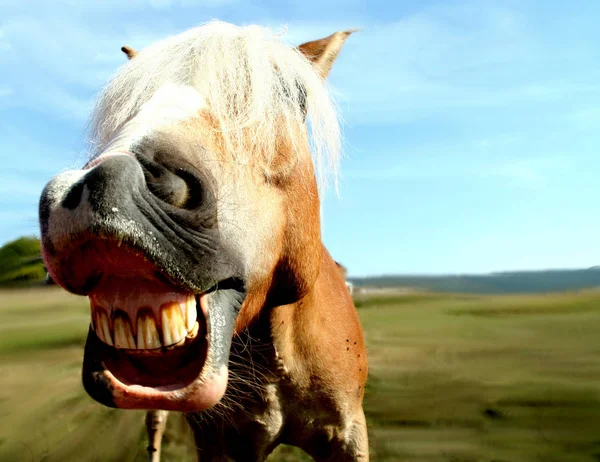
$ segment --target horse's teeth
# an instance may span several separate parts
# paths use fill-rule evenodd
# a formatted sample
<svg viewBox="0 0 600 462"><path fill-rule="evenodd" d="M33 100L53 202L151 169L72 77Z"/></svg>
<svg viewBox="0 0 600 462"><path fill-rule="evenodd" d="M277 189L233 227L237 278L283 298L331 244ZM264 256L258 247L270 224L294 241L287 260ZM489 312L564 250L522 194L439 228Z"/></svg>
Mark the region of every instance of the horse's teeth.
<svg viewBox="0 0 600 462"><path fill-rule="evenodd" d="M190 296L187 301L186 308L186 329L188 332L192 330L197 322L196 320L197 316L196 305L196 301L195 296Z"/></svg>
<svg viewBox="0 0 600 462"><path fill-rule="evenodd" d="M186 336L186 337L190 339L194 339L197 335L199 330L199 325L198 321L195 321L195 323L192 329L190 329Z"/></svg>
<svg viewBox="0 0 600 462"><path fill-rule="evenodd" d="M183 338L178 342L176 344L172 345L172 347L176 347L183 346L185 343L186 338L185 337Z"/></svg>
<svg viewBox="0 0 600 462"><path fill-rule="evenodd" d="M154 349L162 347L158 334L155 321L153 317L150 313L142 313L137 320L137 349Z"/></svg>
<svg viewBox="0 0 600 462"><path fill-rule="evenodd" d="M163 342L166 347L177 343L186 336L187 332L179 303L173 302L162 305L161 310L161 319L163 338Z"/></svg>
<svg viewBox="0 0 600 462"><path fill-rule="evenodd" d="M97 333L100 338L103 342L108 344L112 346L113 342L112 336L110 328L110 324L107 313L103 309L99 309L97 317Z"/></svg>
<svg viewBox="0 0 600 462"><path fill-rule="evenodd" d="M131 326L128 319L123 315L118 315L114 321L114 342L116 348L131 349L136 349L136 344L133 334Z"/></svg>
<svg viewBox="0 0 600 462"><path fill-rule="evenodd" d="M145 306L135 309L125 309L119 304L108 304L114 307L111 314L104 308L105 304L91 297L92 313L92 327L101 341L118 349L159 349L164 346L179 346L185 344L186 337L192 339L197 336L199 328L197 320L197 307L195 296L190 294L184 298L179 296L157 307Z"/></svg>

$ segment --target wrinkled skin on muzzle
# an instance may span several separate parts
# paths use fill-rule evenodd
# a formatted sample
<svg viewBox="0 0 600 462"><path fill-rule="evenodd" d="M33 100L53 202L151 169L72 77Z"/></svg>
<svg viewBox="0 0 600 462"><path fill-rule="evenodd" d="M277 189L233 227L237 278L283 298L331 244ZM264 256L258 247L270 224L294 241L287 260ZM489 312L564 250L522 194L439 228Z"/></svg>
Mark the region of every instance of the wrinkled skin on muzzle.
<svg viewBox="0 0 600 462"><path fill-rule="evenodd" d="M95 160L82 170L64 172L54 178L44 189L40 202L40 216L43 256L50 274L56 282L71 292L89 297L91 304L91 324L85 349L83 369L83 383L88 393L102 404L119 408L194 411L206 409L220 400L227 385L229 350L237 317L245 297L245 275L235 250L224 244L217 222L216 183L208 171L202 172L180 157L161 157L142 149L135 153L110 153Z"/></svg>

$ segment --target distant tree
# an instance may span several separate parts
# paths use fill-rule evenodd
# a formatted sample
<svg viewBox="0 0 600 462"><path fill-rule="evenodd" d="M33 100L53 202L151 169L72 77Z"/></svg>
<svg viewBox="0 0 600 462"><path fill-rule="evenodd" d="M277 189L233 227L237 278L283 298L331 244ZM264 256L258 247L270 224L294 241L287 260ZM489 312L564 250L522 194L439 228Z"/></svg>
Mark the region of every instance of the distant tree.
<svg viewBox="0 0 600 462"><path fill-rule="evenodd" d="M0 247L0 286L15 286L30 285L43 282L45 280L46 272L41 256L41 245L39 239L35 237L21 237Z"/></svg>

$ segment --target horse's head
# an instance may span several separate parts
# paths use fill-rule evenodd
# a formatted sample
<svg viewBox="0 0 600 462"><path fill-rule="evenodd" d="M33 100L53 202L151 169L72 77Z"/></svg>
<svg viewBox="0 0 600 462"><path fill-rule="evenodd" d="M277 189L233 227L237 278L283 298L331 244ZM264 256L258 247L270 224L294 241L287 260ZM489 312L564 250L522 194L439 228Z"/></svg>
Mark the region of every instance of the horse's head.
<svg viewBox="0 0 600 462"><path fill-rule="evenodd" d="M93 157L82 170L66 171L49 182L40 199L40 217L44 259L53 280L71 292L88 296L91 304L91 326L85 350L82 381L89 394L103 404L116 407L197 411L219 402L227 385L229 350L232 336L249 325L264 307L293 303L308 293L318 274L321 251L317 174L323 163L336 162L339 135L336 117L323 82L349 31L291 49L257 27L239 28L221 23L212 23L158 43L139 53L125 49L130 60L101 94L92 118Z"/></svg>

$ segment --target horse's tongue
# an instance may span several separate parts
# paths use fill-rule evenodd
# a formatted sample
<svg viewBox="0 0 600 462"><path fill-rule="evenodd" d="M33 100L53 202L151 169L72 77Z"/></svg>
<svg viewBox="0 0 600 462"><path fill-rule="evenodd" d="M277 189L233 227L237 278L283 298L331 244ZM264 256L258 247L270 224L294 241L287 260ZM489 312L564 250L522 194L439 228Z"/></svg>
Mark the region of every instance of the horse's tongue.
<svg viewBox="0 0 600 462"><path fill-rule="evenodd" d="M188 334L194 334L198 327L197 320L196 300L194 294L177 291L171 286L155 280L146 280L112 277L104 277L89 295L94 329L102 341L117 348L138 349L152 349L176 344L183 341Z"/></svg>

